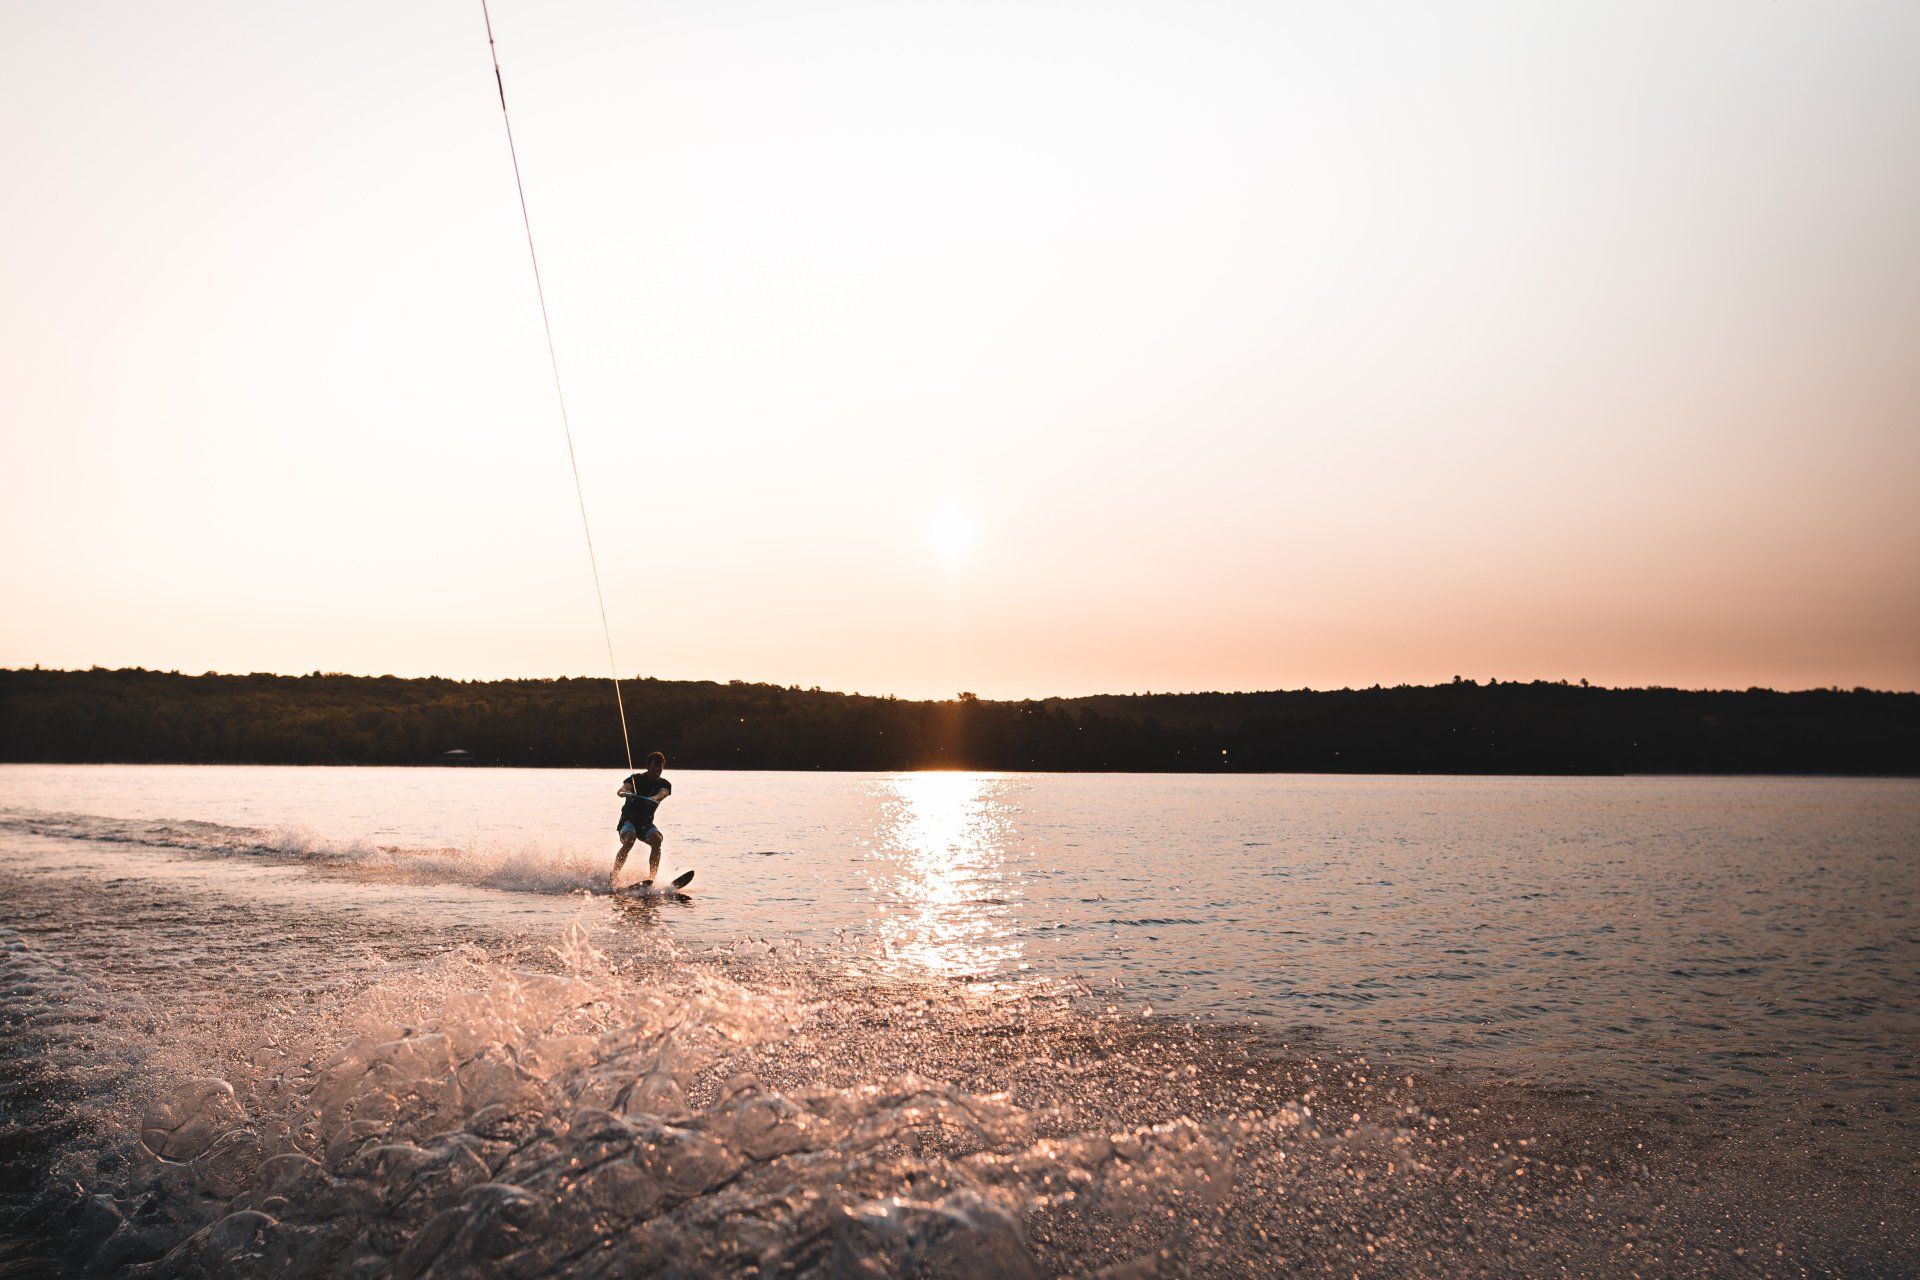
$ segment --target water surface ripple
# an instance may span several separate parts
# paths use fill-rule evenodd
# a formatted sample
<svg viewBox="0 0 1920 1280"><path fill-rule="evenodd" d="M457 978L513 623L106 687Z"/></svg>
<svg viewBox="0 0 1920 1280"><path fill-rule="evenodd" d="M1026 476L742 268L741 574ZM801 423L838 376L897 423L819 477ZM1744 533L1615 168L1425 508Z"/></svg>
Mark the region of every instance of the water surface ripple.
<svg viewBox="0 0 1920 1280"><path fill-rule="evenodd" d="M1899 1274L1911 1259L1912 1213L1883 1207L1910 1178L1920 1096L1916 866L1920 859L1920 783L1790 779L1471 779L681 773L662 815L669 870L698 869L693 901L621 908L594 897L610 860L614 777L565 771L10 766L0 769L0 879L7 887L3 1061L13 1149L93 1163L66 1181L128 1205L200 1178L172 1232L131 1225L113 1239L211 1271L208 1250L328 1248L336 1260L458 1273L516 1212L547 1214L563 1195L571 1134L618 1146L646 1188L621 1235L624 1263L731 1269L759 1249L776 1271L822 1268L847 1247L893 1262L982 1251L1006 1271L1117 1259L1148 1275L1180 1240L1143 1224L1208 1209L1265 1225L1309 1169L1567 1178L1554 1203L1578 1218L1587 1176L1615 1178L1610 1211L1650 1229L1684 1184L1729 1206L1716 1232L1743 1230L1741 1213L1802 1224L1786 1239L1737 1246L1800 1251L1798 1268ZM384 1254L361 1220L325 1229L274 1192L269 1149L301 1153L340 1195L411 1197L393 1249L437 1220L440 1244ZM1423 1249L1517 1275L1591 1247L1548 1233L1498 1264L1390 1181ZM660 1151L692 1141L716 1179L677 1193ZM737 1179L792 1208L736 1237ZM538 1275L605 1233L585 1219L525 1262ZM687 1006L680 1049L660 1049L679 1016L656 984L680 969L705 1003ZM528 1155L488 1131L508 1102L547 1145ZM1081 1236L1089 1213L1136 1223L1122 1256ZM155 993L192 988L192 1035L166 1032ZM138 1081L168 1081L163 1125L127 1111ZM143 1137L138 1150L77 1140L78 1116ZM1335 1090L1352 1132L1325 1133L1313 1116ZM883 1213L888 1185L945 1188ZM224 1234L175 1257L182 1234L231 1219ZM192 1175L169 1173L169 1141L204 1162ZM1503 1193L1480 1203L1487 1218L1530 1212ZM1238 1183L1268 1195L1218 1200L1235 1159ZM865 1190L834 1199L812 1165ZM917 1074L941 1062L952 1085Z"/></svg>

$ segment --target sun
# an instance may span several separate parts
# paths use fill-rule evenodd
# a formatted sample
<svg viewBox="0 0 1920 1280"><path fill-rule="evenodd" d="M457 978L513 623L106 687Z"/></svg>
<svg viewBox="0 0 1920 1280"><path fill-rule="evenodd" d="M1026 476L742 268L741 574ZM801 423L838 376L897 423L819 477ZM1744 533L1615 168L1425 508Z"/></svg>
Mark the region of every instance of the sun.
<svg viewBox="0 0 1920 1280"><path fill-rule="evenodd" d="M957 562L972 543L974 535L974 525L971 517L957 506L949 504L936 513L929 524L929 535L933 545L949 564Z"/></svg>

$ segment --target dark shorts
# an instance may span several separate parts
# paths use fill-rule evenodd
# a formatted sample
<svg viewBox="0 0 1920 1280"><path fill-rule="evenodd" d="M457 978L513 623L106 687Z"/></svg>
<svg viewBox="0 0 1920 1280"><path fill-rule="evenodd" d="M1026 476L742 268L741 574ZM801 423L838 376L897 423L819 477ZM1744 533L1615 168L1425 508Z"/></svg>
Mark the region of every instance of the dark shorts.
<svg viewBox="0 0 1920 1280"><path fill-rule="evenodd" d="M618 835L623 839L636 839L649 842L662 837L657 826L649 825L643 830L637 830L632 822L623 822L618 829Z"/></svg>

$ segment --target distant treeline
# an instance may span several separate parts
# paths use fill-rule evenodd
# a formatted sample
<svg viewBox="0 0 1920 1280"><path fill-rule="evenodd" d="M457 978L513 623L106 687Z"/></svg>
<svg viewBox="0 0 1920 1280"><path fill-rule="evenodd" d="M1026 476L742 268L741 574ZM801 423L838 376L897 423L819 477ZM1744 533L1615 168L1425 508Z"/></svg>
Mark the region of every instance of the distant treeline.
<svg viewBox="0 0 1920 1280"><path fill-rule="evenodd" d="M947 701L914 701L757 684L634 680L624 686L636 753L662 749L678 767L861 770L955 767L1079 771L1487 773L1920 773L1920 694L1830 690L1801 692L1591 688L1563 683L1476 683L1323 691L1122 695L995 702L965 694ZM341 764L424 764L459 759L490 765L619 767L623 753L609 683L591 678L475 682L338 675L201 675L96 668L88 671L0 670L0 759L8 761Z"/></svg>

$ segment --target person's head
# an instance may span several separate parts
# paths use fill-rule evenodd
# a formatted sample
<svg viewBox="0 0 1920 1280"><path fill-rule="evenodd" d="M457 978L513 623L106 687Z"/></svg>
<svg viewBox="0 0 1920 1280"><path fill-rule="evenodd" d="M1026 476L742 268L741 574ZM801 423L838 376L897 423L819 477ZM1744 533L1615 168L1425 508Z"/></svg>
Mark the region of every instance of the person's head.
<svg viewBox="0 0 1920 1280"><path fill-rule="evenodd" d="M656 774L663 770L665 761L663 753L656 751L649 754L647 758L647 772Z"/></svg>

